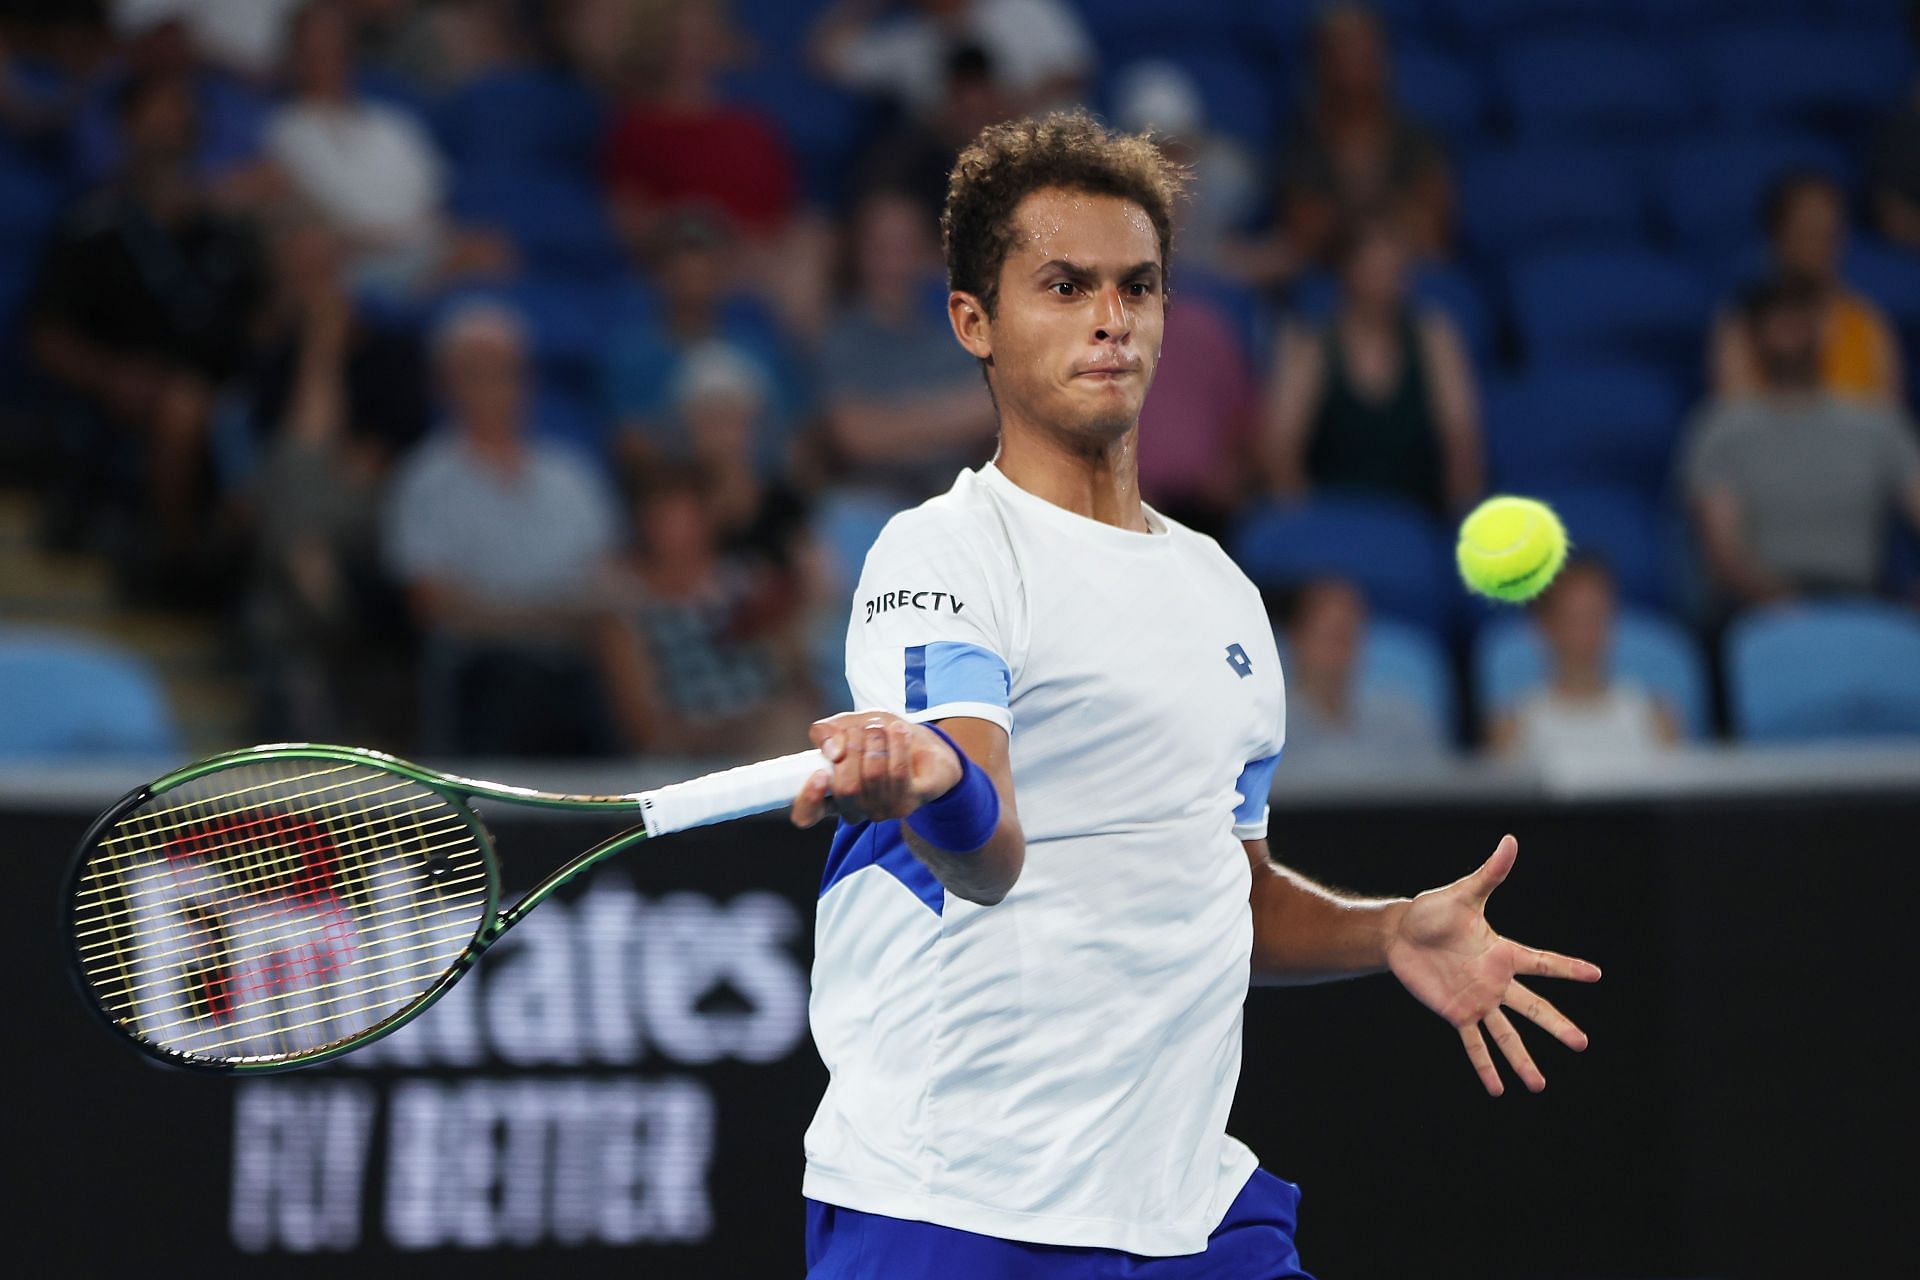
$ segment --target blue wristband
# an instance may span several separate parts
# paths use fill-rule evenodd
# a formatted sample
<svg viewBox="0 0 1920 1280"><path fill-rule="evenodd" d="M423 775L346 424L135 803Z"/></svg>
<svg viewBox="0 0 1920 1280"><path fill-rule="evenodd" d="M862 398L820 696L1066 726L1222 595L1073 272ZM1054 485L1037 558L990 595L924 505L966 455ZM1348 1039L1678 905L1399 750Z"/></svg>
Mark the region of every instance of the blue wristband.
<svg viewBox="0 0 1920 1280"><path fill-rule="evenodd" d="M906 825L929 845L946 852L971 854L985 845L997 829L1001 803L994 783L942 729L927 723L927 727L949 745L958 757L962 768L961 778L947 793L923 804L905 818Z"/></svg>

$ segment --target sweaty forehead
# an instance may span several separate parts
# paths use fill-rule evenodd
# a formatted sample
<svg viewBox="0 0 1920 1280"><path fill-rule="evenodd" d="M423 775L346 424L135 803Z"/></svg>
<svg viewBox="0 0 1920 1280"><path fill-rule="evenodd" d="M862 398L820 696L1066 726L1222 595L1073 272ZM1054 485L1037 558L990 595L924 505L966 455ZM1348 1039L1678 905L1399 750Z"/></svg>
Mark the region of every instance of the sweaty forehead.
<svg viewBox="0 0 1920 1280"><path fill-rule="evenodd" d="M1028 195L1014 211L1011 257L1030 258L1036 263L1060 258L1085 265L1122 266L1159 258L1158 239L1151 219L1138 203L1116 196L1049 188Z"/></svg>

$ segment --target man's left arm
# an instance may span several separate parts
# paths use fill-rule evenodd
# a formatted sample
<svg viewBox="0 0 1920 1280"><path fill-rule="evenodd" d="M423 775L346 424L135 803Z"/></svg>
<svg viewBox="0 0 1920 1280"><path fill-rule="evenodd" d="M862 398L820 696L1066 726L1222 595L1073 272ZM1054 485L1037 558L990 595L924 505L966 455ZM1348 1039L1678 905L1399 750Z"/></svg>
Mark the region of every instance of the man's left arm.
<svg viewBox="0 0 1920 1280"><path fill-rule="evenodd" d="M1454 1026L1486 1090L1496 1097L1505 1091L1481 1031L1483 1025L1523 1083L1537 1093L1546 1082L1503 1010L1508 1008L1539 1025L1572 1050L1586 1049L1586 1033L1520 981L1521 976L1597 981L1601 970L1589 962L1524 946L1495 933L1484 918L1487 898L1510 872L1518 844L1507 835L1482 867L1460 880L1409 899L1357 898L1336 893L1272 861L1265 838L1243 840L1252 868L1253 973L1256 983L1305 984L1389 971L1421 1002Z"/></svg>

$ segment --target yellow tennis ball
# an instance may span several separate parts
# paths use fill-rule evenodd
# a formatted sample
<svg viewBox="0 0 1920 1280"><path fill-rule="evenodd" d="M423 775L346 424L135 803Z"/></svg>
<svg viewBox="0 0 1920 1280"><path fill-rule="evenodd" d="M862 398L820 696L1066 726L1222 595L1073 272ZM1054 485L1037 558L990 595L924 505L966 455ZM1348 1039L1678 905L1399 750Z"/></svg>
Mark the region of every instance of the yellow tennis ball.
<svg viewBox="0 0 1920 1280"><path fill-rule="evenodd" d="M1470 589L1492 599L1513 603L1528 601L1545 589L1565 563L1569 548L1567 533L1557 515L1543 502L1515 496L1496 496L1480 504L1461 524L1456 558L1461 576Z"/></svg>

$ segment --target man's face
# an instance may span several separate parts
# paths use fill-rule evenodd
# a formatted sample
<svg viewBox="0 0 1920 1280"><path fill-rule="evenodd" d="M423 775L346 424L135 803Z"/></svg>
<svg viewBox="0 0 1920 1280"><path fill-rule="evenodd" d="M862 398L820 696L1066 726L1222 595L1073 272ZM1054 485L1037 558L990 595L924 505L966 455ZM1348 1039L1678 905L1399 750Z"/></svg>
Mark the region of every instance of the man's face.
<svg viewBox="0 0 1920 1280"><path fill-rule="evenodd" d="M679 244L669 250L661 264L660 279L668 303L677 310L699 311L711 307L724 291L725 269L717 249L706 244Z"/></svg>
<svg viewBox="0 0 1920 1280"><path fill-rule="evenodd" d="M1809 305L1775 305L1757 319L1754 331L1757 358L1766 381L1777 388L1797 388L1817 381L1819 364L1819 340L1818 317Z"/></svg>
<svg viewBox="0 0 1920 1280"><path fill-rule="evenodd" d="M1366 607L1356 590L1344 583L1320 583L1308 588L1289 636L1290 655L1301 676L1327 686L1344 687L1351 678L1365 626Z"/></svg>
<svg viewBox="0 0 1920 1280"><path fill-rule="evenodd" d="M1845 210L1836 192L1822 186L1803 190L1792 202L1776 231L1775 250L1781 267L1788 272L1822 283L1833 280L1837 275L1845 244Z"/></svg>
<svg viewBox="0 0 1920 1280"><path fill-rule="evenodd" d="M1588 571L1570 574L1555 584L1543 602L1539 615L1542 632L1557 662L1564 667L1585 668L1601 663L1610 647L1614 609L1613 591L1607 579L1597 573Z"/></svg>
<svg viewBox="0 0 1920 1280"><path fill-rule="evenodd" d="M711 547L714 529L709 505L700 493L690 490L680 490L658 495L641 506L638 521L638 533L649 554L661 561L668 562L702 558Z"/></svg>
<svg viewBox="0 0 1920 1280"><path fill-rule="evenodd" d="M856 244L859 277L863 288L873 292L886 293L909 288L918 283L934 260L931 229L921 207L903 195L885 194L872 197L860 211Z"/></svg>
<svg viewBox="0 0 1920 1280"><path fill-rule="evenodd" d="M352 34L345 14L337 8L322 6L305 14L296 28L292 51L294 78L304 92L319 95L334 95L348 89L352 78Z"/></svg>
<svg viewBox="0 0 1920 1280"><path fill-rule="evenodd" d="M995 314L987 319L973 295L955 293L948 306L960 341L973 355L991 360L991 382L1005 418L1033 424L1092 445L1116 441L1135 426L1161 351L1164 320L1164 285L1158 239L1151 220L1139 205L1118 197L1048 188L1029 194L1013 212L1014 241L1001 268Z"/></svg>
<svg viewBox="0 0 1920 1280"><path fill-rule="evenodd" d="M478 328L454 341L441 356L442 389L457 418L467 430L496 438L512 437L518 433L525 389L525 354L517 337L491 329Z"/></svg>
<svg viewBox="0 0 1920 1280"><path fill-rule="evenodd" d="M1405 298L1406 252L1398 238L1384 226L1368 234L1344 267L1344 281L1349 301L1373 309L1386 309L1398 306Z"/></svg>
<svg viewBox="0 0 1920 1280"><path fill-rule="evenodd" d="M129 111L124 127L130 151L143 161L179 163L192 154L196 143L196 108L191 88L186 80L169 78L147 88L140 102Z"/></svg>

